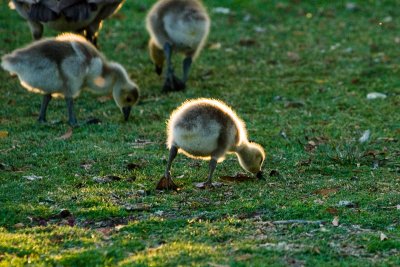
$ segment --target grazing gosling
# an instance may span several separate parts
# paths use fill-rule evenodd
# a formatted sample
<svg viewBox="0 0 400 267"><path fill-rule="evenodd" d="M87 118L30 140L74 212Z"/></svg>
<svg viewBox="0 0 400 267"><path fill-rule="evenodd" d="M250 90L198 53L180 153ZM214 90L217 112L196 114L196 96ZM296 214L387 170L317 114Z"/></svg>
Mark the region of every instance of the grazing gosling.
<svg viewBox="0 0 400 267"><path fill-rule="evenodd" d="M227 153L234 153L236 154L243 169L252 173L256 174L259 179L262 175L261 168L265 158L265 154L263 149L260 145L248 141L247 134L244 122L239 118L233 110L224 103L220 101L211 99L200 98L184 102L181 106L174 111L170 117L167 128L168 134L167 144L170 151L168 162L164 176L158 184L157 189L176 189L177 187L171 179L170 170L172 162L179 151L190 157L199 159L210 160L208 178L204 185L207 186L212 186L212 176L218 162L222 162Z"/></svg>
<svg viewBox="0 0 400 267"><path fill-rule="evenodd" d="M155 66L157 74L161 75L165 59L167 67L163 89L164 92L180 90L184 90L188 79L189 72L192 62L199 54L204 45L209 32L210 24L210 19L200 0L159 0L151 9L148 14L146 20L146 26L150 35L149 46L149 54ZM171 58L173 50L179 52L184 53L186 56L183 62L183 77L181 82L174 74Z"/></svg>
<svg viewBox="0 0 400 267"><path fill-rule="evenodd" d="M69 124L76 125L77 121L73 109L73 99L79 96L82 88L87 87L92 91L96 93L104 94L112 92L114 100L123 113L126 121L128 120L131 108L137 101L139 97L139 90L136 84L130 80L126 71L120 64L107 61L103 55L89 42L81 36L73 34L63 34L55 38L50 38L37 41L24 48L18 49L2 57L1 66L7 71L18 76L23 87L31 92L43 94L43 99L38 120L41 122L46 122L46 112L48 104L52 97L64 97L67 105L69 120Z"/></svg>
<svg viewBox="0 0 400 267"><path fill-rule="evenodd" d="M98 33L101 28L103 20L116 13L122 7L124 0L11 0L16 10L20 16L27 20L29 26L34 40L42 38L44 26L61 32L70 31L81 33L97 47L97 41Z"/></svg>

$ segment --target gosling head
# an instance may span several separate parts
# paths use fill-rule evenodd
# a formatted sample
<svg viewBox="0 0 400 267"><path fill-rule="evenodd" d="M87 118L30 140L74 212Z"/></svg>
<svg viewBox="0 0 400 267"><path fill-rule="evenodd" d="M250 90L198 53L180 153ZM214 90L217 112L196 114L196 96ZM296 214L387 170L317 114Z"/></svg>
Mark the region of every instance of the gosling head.
<svg viewBox="0 0 400 267"><path fill-rule="evenodd" d="M110 63L110 67L113 72L114 76L113 97L117 105L120 109L124 116L125 121L128 121L132 106L136 104L139 98L139 89L137 85L129 78L125 70L120 64L116 63Z"/></svg>
<svg viewBox="0 0 400 267"><path fill-rule="evenodd" d="M262 177L262 173L261 168L263 163L265 159L265 154L264 150L259 144L253 143L248 143L242 146L242 148L238 150L237 155L238 153L239 162L243 169L244 169L254 174L256 174L257 178L261 178Z"/></svg>
<svg viewBox="0 0 400 267"><path fill-rule="evenodd" d="M132 82L133 83L129 83L119 91L119 93L118 94L116 90L113 91L113 96L115 101L117 105L120 109L123 114L125 120L126 122L129 118L132 106L136 104L139 98L139 91L137 85Z"/></svg>

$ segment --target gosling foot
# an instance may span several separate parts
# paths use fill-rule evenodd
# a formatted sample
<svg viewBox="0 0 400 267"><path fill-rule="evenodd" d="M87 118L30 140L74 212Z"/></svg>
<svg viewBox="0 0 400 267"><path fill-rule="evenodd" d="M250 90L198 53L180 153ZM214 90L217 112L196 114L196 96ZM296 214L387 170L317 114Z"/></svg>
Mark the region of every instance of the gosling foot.
<svg viewBox="0 0 400 267"><path fill-rule="evenodd" d="M79 127L79 125L76 119L69 119L68 123L71 127L75 128Z"/></svg>
<svg viewBox="0 0 400 267"><path fill-rule="evenodd" d="M195 186L200 189L211 189L221 187L223 186L223 183L215 182L214 183L208 182L204 182L202 183L196 183Z"/></svg>
<svg viewBox="0 0 400 267"><path fill-rule="evenodd" d="M186 84L174 75L171 76L166 79L162 89L163 92L180 91L181 91L185 90L186 86Z"/></svg>
<svg viewBox="0 0 400 267"><path fill-rule="evenodd" d="M170 177L163 176L158 183L156 187L157 190L171 190L178 191L178 187L173 181Z"/></svg>
<svg viewBox="0 0 400 267"><path fill-rule="evenodd" d="M48 121L44 118L39 117L37 121L38 121L39 124L46 124L47 122Z"/></svg>

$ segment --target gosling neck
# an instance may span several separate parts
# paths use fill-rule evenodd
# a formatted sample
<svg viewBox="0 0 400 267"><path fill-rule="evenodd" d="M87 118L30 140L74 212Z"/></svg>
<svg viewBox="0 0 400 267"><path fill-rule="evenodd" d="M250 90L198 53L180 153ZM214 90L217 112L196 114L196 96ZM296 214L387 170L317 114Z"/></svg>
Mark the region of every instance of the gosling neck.
<svg viewBox="0 0 400 267"><path fill-rule="evenodd" d="M245 153L246 155L249 150L249 143L247 141L243 141L239 144L241 145L236 146L235 150L233 151L240 156L243 156Z"/></svg>
<svg viewBox="0 0 400 267"><path fill-rule="evenodd" d="M113 79L114 79L115 83L127 83L129 80L128 74L127 73L123 67L120 64L112 62L107 65L107 69L109 69L105 71L112 75Z"/></svg>

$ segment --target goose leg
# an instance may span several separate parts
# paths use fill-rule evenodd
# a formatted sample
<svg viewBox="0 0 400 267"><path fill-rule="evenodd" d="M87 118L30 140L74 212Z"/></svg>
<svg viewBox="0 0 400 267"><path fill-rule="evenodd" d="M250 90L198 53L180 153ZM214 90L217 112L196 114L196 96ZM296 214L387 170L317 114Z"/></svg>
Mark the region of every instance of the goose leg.
<svg viewBox="0 0 400 267"><path fill-rule="evenodd" d="M41 39L43 31L43 25L37 20L39 19L34 19L30 18L32 14L31 15L32 11L31 8L26 9L26 4L21 1L13 0L9 2L12 2L14 5L16 10L22 17L26 19L32 35L32 38L35 40Z"/></svg>
<svg viewBox="0 0 400 267"><path fill-rule="evenodd" d="M171 59L172 55L172 49L171 44L167 43L165 43L164 48L164 52L167 63L167 68L164 86L163 85L163 90L164 92L185 90L185 86L183 82L178 79L174 74L174 72Z"/></svg>
<svg viewBox="0 0 400 267"><path fill-rule="evenodd" d="M98 39L98 32L101 26L102 22L100 22L96 21L89 25L85 31L85 35L86 39L92 43L97 49L98 47L97 41Z"/></svg>
<svg viewBox="0 0 400 267"><path fill-rule="evenodd" d="M31 31L32 37L35 40L40 40L43 34L43 25L41 23L28 20L28 24Z"/></svg>
<svg viewBox="0 0 400 267"><path fill-rule="evenodd" d="M71 126L77 126L77 122L73 109L73 98L67 97L65 99L66 101L68 113L69 120L68 121Z"/></svg>
<svg viewBox="0 0 400 267"><path fill-rule="evenodd" d="M168 190L172 189L173 190L177 190L178 187L177 186L173 181L171 177L170 171L172 164L173 161L177 155L178 151L178 149L175 145L170 148L170 152L168 161L164 176L161 179L158 183L156 189L159 190Z"/></svg>
<svg viewBox="0 0 400 267"><path fill-rule="evenodd" d="M113 14L121 7L122 3L125 0L115 0L113 1L102 1L105 2L111 2L113 3L105 4L107 3L102 4L90 3L88 7L89 7L89 14L90 12L94 13L97 12L97 15L94 21L87 27L86 32L86 37L92 44L98 48L98 43L97 43L99 31L101 29L102 25L102 21L107 18ZM99 3L99 1L85 1L88 2L95 2Z"/></svg>
<svg viewBox="0 0 400 267"><path fill-rule="evenodd" d="M85 36L87 40L91 42L97 49L98 47L98 43L97 45L98 38L98 34L95 32L90 31L92 30L87 30L86 32L86 36Z"/></svg>
<svg viewBox="0 0 400 267"><path fill-rule="evenodd" d="M49 103L52 98L51 94L47 94L43 96L42 104L41 105L40 112L38 120L41 124L42 123L46 122L46 114L47 108Z"/></svg>

